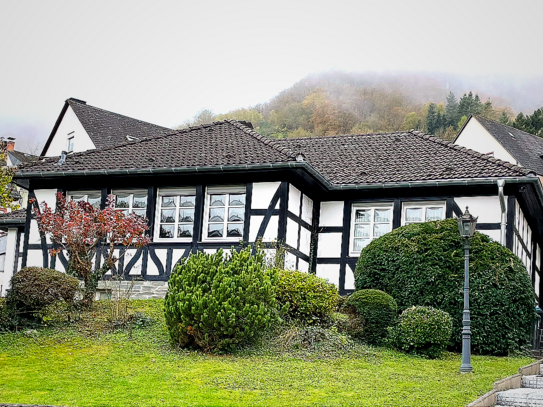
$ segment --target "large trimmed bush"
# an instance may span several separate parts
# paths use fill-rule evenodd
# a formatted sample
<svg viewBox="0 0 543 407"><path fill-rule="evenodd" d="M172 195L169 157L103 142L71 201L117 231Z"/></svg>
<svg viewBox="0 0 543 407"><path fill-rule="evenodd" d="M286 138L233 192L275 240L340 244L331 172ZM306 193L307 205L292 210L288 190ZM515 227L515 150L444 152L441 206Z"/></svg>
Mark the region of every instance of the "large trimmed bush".
<svg viewBox="0 0 543 407"><path fill-rule="evenodd" d="M453 324L451 316L446 312L430 307L423 307L420 306L408 308L402 313L399 318L398 324L393 327L389 328L389 337L391 344L398 349L406 352L424 356L431 358L439 358L448 345L452 334Z"/></svg>
<svg viewBox="0 0 543 407"><path fill-rule="evenodd" d="M417 305L434 307L449 313L453 319L453 334L452 341L456 350L461 348L462 313L463 307L464 243L459 234L456 220L451 219L441 221L413 224L399 228L371 242L362 252L355 271L356 289L372 288L383 290L393 296L401 310ZM525 267L513 253L485 235L477 232L471 239L470 258L470 303L473 352L481 354L504 355L528 345L535 315L535 294Z"/></svg>
<svg viewBox="0 0 543 407"><path fill-rule="evenodd" d="M284 317L306 323L310 323L322 321L329 318L331 313L335 311L339 300L339 296L337 287L327 281L312 274L288 270L278 270L278 277L276 298L281 309L287 308Z"/></svg>
<svg viewBox="0 0 543 407"><path fill-rule="evenodd" d="M17 314L27 316L35 316L47 307L58 301L64 300L69 304L73 303L77 291L79 287L79 282L77 278L69 276L57 270L37 267L27 267L13 275L11 282L11 286L7 296L6 307Z"/></svg>
<svg viewBox="0 0 543 407"><path fill-rule="evenodd" d="M266 270L264 266L264 255L260 252L253 256L248 248L237 252L233 250L231 256L225 256L221 249L215 254L199 253L184 259L176 267L169 280L169 286L164 305L166 321L172 342L182 347L194 346L205 351L216 352L230 351L243 341L251 340L256 334L269 327L276 317L275 287L277 283L277 274L275 270Z"/></svg>
<svg viewBox="0 0 543 407"><path fill-rule="evenodd" d="M393 297L382 291L371 289L366 289L357 291L347 298L347 306L356 311L363 321L363 331L360 338L369 344L380 345L387 335L387 331L388 327L394 324L397 318L398 309L396 302Z"/></svg>

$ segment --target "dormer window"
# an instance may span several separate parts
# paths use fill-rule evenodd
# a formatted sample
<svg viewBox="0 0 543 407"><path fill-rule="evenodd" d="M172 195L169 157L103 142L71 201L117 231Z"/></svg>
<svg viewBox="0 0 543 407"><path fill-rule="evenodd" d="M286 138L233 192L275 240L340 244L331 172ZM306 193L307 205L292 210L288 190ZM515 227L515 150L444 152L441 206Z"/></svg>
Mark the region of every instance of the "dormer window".
<svg viewBox="0 0 543 407"><path fill-rule="evenodd" d="M74 149L74 136L71 132L71 135L68 136L68 145L67 150L68 152L72 152Z"/></svg>

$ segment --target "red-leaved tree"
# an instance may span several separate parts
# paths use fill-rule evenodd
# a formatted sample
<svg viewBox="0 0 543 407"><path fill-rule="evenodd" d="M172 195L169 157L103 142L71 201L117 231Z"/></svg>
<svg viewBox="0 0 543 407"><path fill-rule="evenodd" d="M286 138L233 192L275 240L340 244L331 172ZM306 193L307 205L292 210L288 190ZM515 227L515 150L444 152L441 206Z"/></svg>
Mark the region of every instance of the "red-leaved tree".
<svg viewBox="0 0 543 407"><path fill-rule="evenodd" d="M99 281L106 273L112 269L119 258L114 255L115 246L122 245L126 248L133 246L140 249L151 241L146 233L148 229L147 220L135 214L126 215L121 211L115 208L115 195L109 195L105 209L99 209L86 202L78 201L67 201L65 196L59 192L57 196L57 209L49 207L44 201L41 205L41 211L34 207L34 211L40 231L50 238L55 247L51 250L51 254L55 255L64 250L68 256L67 273L83 280L84 284L84 301L90 305L93 300ZM105 254L103 263L100 268L93 268L92 260L95 256L99 245Z"/></svg>

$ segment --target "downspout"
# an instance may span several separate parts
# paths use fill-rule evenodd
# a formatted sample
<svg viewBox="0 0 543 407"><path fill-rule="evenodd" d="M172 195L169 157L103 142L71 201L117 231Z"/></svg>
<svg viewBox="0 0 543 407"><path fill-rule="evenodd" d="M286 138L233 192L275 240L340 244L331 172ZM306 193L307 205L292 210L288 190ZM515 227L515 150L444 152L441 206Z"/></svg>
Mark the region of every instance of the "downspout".
<svg viewBox="0 0 543 407"><path fill-rule="evenodd" d="M507 221L506 206L504 192L505 179L501 179L496 181L499 189L498 193L500 202L501 212L501 218L500 237L500 241L501 245L506 246L506 227Z"/></svg>

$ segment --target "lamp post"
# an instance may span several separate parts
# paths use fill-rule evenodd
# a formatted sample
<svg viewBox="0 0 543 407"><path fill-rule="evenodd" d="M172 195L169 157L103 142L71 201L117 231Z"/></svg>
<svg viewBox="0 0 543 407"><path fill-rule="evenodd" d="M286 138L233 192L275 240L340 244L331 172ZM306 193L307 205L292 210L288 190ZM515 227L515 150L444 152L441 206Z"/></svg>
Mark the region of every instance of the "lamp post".
<svg viewBox="0 0 543 407"><path fill-rule="evenodd" d="M460 368L460 373L467 373L472 371L473 369L471 365L471 335L470 322L469 299L469 246L470 248L469 238L472 237L475 231L477 221L477 217L473 217L469 212L466 206L466 211L462 216L458 218L458 226L460 234L464 239L465 262L464 279L464 300L462 340L462 364Z"/></svg>

